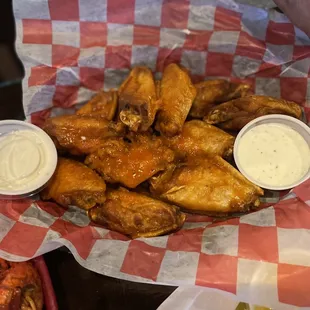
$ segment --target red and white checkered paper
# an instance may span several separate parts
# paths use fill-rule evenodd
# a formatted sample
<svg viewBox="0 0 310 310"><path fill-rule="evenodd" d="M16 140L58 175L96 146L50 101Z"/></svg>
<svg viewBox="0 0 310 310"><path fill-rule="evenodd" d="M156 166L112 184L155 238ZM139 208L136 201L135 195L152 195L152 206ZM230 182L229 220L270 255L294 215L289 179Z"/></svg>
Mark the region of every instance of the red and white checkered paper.
<svg viewBox="0 0 310 310"><path fill-rule="evenodd" d="M26 76L23 82L25 111L28 119L40 126L45 118L62 113L73 113L78 105L90 98L93 93L103 88L107 89L118 87L133 65L148 65L159 78L164 67L171 62L180 63L190 69L194 81L217 77L221 77L237 81L242 79L251 84L255 93L280 97L298 102L304 106L306 114L310 121L310 40L305 34L295 27L280 13L238 4L232 0L35 0L13 0L17 29L17 50L26 70ZM208 217L189 216L182 230L172 235L146 239L129 240L122 235L90 224L87 216L75 208L65 210L52 203L31 200L7 202L1 200L0 217L0 256L10 260L27 260L63 245L67 246L81 265L99 273L128 280L176 285L199 285L218 289L235 294L242 300L279 308L286 304L306 307L310 307L310 181L299 187L288 196L270 193L267 200L271 206L260 211L223 222L215 223Z"/></svg>

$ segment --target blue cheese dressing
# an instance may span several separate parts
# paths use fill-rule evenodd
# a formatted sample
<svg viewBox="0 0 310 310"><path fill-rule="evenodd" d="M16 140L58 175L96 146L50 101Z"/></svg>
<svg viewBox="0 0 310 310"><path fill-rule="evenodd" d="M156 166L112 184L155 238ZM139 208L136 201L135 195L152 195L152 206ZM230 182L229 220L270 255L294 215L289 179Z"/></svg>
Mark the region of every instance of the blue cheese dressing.
<svg viewBox="0 0 310 310"><path fill-rule="evenodd" d="M0 135L0 191L17 192L29 192L37 188L49 179L54 171L55 163L56 151L51 147L52 143L45 133L40 131L26 130L20 130Z"/></svg>
<svg viewBox="0 0 310 310"><path fill-rule="evenodd" d="M288 186L297 182L306 175L310 167L310 150L309 146L301 134L285 124L277 123L268 123L255 126L243 135L239 142L237 153L239 163L246 174L253 179L261 183L262 185L280 187Z"/></svg>

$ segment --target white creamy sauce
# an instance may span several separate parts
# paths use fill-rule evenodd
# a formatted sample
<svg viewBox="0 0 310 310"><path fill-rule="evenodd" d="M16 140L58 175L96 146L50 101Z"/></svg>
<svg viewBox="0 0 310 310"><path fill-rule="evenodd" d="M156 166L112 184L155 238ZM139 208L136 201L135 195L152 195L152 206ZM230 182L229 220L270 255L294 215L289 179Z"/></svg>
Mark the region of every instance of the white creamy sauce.
<svg viewBox="0 0 310 310"><path fill-rule="evenodd" d="M0 135L0 190L21 190L35 187L36 183L43 177L49 173L49 160L46 156L46 147L44 141L45 137L39 132L28 130L19 130L21 131L16 131L6 134Z"/></svg>
<svg viewBox="0 0 310 310"><path fill-rule="evenodd" d="M239 163L246 173L255 180L267 186L289 186L304 177L310 168L310 150L308 145L304 138L296 131L290 127L286 125L278 123L270 123L256 126L244 134L240 140L237 152Z"/></svg>

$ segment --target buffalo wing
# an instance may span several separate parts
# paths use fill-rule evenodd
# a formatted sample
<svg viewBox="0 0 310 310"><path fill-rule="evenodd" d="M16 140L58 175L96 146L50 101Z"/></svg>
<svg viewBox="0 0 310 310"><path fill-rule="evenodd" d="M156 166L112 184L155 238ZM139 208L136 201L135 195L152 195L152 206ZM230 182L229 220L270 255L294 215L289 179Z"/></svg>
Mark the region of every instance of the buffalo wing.
<svg viewBox="0 0 310 310"><path fill-rule="evenodd" d="M43 296L42 285L39 273L38 272L31 262L10 262L0 258L0 309L15 310L43 310Z"/></svg>
<svg viewBox="0 0 310 310"><path fill-rule="evenodd" d="M106 91L101 91L95 96L81 108L75 114L79 115L98 116L110 121L114 118L117 108L117 99L118 101L117 91L112 91L104 92Z"/></svg>
<svg viewBox="0 0 310 310"><path fill-rule="evenodd" d="M285 114L297 118L301 118L302 113L302 109L297 103L275 98L264 96L254 95L233 100L219 105L211 109L208 114L204 117L204 121L210 124L216 124L222 128L228 130L240 130L250 121L258 117L270 114Z"/></svg>
<svg viewBox="0 0 310 310"><path fill-rule="evenodd" d="M69 152L74 155L88 154L98 149L105 139L109 137L113 137L121 135L123 131L121 124L117 124L108 121L103 118L79 115L65 115L47 119L43 129L51 136L57 148L61 151Z"/></svg>
<svg viewBox="0 0 310 310"><path fill-rule="evenodd" d="M191 107L196 94L196 90L191 81L187 72L175 64L170 64L164 69L163 76L160 86L160 95L162 103L162 107L158 114L158 119L156 125L156 129L160 131L165 136L171 137L180 133Z"/></svg>
<svg viewBox="0 0 310 310"><path fill-rule="evenodd" d="M118 91L119 95L119 110L120 112L119 116L121 121L130 128L131 131L147 131L154 121L156 113L159 108L159 101L157 100L155 83L150 69L146 67L137 67L132 70L127 78L120 87Z"/></svg>
<svg viewBox="0 0 310 310"><path fill-rule="evenodd" d="M104 205L95 207L88 212L90 219L94 222L100 225L103 225L112 230L128 235L132 238L147 237L153 237L169 233L178 229L181 228L185 220L185 215L176 207L163 202L138 193L132 192L122 188L115 190L109 190L107 193L107 199Z"/></svg>
<svg viewBox="0 0 310 310"><path fill-rule="evenodd" d="M250 182L234 168L219 156L214 157L206 157L202 158L175 166L171 165L165 172L154 177L150 181L152 193L159 198L179 206L183 209L190 212L218 216L224 216L228 214L248 211L251 207L255 207L259 206L259 196L263 195L263 190Z"/></svg>
<svg viewBox="0 0 310 310"><path fill-rule="evenodd" d="M42 192L40 197L44 200L49 200L51 199L63 206L74 205L83 209L87 210L93 207L97 204L102 204L105 200L105 194L106 186L104 180L93 171L82 163L69 159L59 158L56 170L51 180L46 188Z"/></svg>
<svg viewBox="0 0 310 310"><path fill-rule="evenodd" d="M151 177L158 172L165 169L174 159L174 153L168 147L164 146L161 140L154 136L142 135L135 135L130 141L126 141L120 138L107 139L101 148L87 157L85 163L91 168L99 172L107 182L114 183L118 182L130 188L134 188Z"/></svg>
<svg viewBox="0 0 310 310"><path fill-rule="evenodd" d="M183 159L186 158L193 158L197 156L206 155L214 156L217 155L227 158L231 158L235 138L229 134L216 127L199 120L192 120L185 123L183 127L182 131L180 135L169 138L163 138L164 142L173 150L175 151L179 158Z"/></svg>
<svg viewBox="0 0 310 310"><path fill-rule="evenodd" d="M195 85L197 91L197 95L193 103L190 113L191 116L197 118L203 118L210 109L216 105L225 102L229 101L236 98L244 97L248 93L250 86L246 84L240 84L234 83L224 80L219 79L217 80L210 80L199 83Z"/></svg>

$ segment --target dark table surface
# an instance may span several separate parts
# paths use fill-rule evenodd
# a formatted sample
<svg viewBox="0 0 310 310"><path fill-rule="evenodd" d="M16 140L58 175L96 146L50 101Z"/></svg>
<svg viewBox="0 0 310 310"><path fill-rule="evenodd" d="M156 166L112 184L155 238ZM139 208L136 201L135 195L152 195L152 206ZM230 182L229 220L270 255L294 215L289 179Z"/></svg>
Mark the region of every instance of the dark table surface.
<svg viewBox="0 0 310 310"><path fill-rule="evenodd" d="M175 289L175 287L136 283L117 279L100 275L83 268L74 259L72 255L65 250L57 250L43 256L48 266L58 301L59 309L90 310L100 309L111 310L123 309L130 310L146 309L149 310L156 309Z"/></svg>
<svg viewBox="0 0 310 310"><path fill-rule="evenodd" d="M50 273L60 310L80 310L111 309L115 310L122 309L146 309L150 310L155 309L176 289L175 287L144 284L120 280L100 275L83 268L76 262L74 258L67 250L63 248L44 255ZM0 119L24 119L24 115L22 105L22 91L21 80L24 73L22 65L16 55L14 46L15 38L15 31L14 20L12 12L12 0L0 0Z"/></svg>

